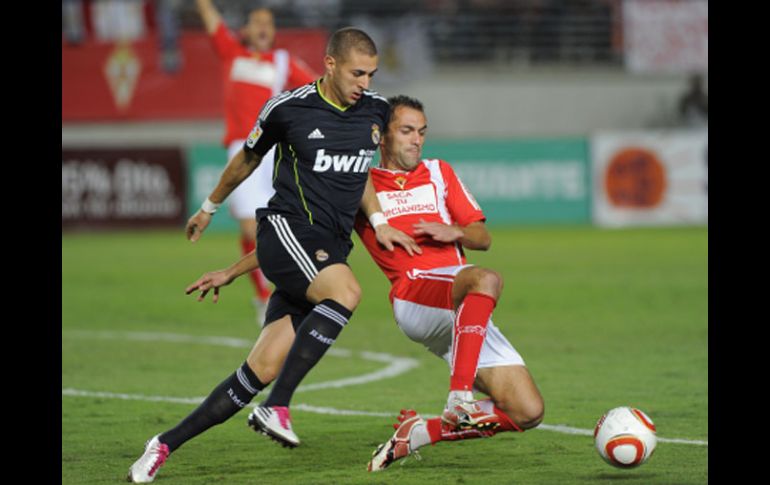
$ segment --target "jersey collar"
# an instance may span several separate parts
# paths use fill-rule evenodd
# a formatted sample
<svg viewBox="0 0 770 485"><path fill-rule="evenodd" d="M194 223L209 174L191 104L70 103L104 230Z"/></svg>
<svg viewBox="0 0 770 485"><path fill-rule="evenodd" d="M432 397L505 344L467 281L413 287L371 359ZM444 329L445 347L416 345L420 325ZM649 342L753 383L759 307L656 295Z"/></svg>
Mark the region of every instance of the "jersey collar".
<svg viewBox="0 0 770 485"><path fill-rule="evenodd" d="M326 102L326 103L339 110L344 112L350 107L342 107L334 103L324 96L321 89L321 79L323 78L319 78L316 82L316 90L321 99Z"/></svg>

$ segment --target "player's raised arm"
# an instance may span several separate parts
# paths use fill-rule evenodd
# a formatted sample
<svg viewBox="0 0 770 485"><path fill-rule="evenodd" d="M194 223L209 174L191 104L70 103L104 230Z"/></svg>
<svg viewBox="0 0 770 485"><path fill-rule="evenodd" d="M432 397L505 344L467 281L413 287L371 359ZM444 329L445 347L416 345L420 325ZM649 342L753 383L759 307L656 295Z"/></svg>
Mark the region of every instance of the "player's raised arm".
<svg viewBox="0 0 770 485"><path fill-rule="evenodd" d="M491 245L491 237L483 221L476 221L465 226L453 225L449 225L438 222L426 222L421 219L420 222L414 225L415 234L420 235L427 235L440 242L450 243L458 241L465 248L473 250L488 250Z"/></svg>
<svg viewBox="0 0 770 485"><path fill-rule="evenodd" d="M368 218L375 231L377 241L390 251L394 251L394 243L402 246L411 257L415 253L422 254L422 251L417 243L409 236L405 233L389 225L387 219L382 212L370 174L367 179L365 188L360 207L365 216Z"/></svg>
<svg viewBox="0 0 770 485"><path fill-rule="evenodd" d="M208 34L213 34L216 30L222 20L222 17L211 0L196 0L197 8Z"/></svg>
<svg viewBox="0 0 770 485"><path fill-rule="evenodd" d="M193 242L197 241L210 222L212 216L232 191L258 167L261 161L262 157L253 152L240 149L228 163L223 172L217 185L199 209L188 221L186 227L186 237Z"/></svg>

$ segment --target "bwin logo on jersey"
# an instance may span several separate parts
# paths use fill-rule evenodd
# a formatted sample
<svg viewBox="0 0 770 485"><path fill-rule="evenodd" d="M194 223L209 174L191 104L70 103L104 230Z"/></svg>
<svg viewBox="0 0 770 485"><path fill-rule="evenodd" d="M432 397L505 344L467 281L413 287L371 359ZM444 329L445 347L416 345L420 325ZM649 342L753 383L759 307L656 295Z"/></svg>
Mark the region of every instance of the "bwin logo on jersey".
<svg viewBox="0 0 770 485"><path fill-rule="evenodd" d="M364 173L368 171L370 165L374 155L374 150L368 150L360 149L358 155L325 155L325 149L318 149L316 155L315 163L313 170L317 172L325 172L331 169L336 172L343 172Z"/></svg>

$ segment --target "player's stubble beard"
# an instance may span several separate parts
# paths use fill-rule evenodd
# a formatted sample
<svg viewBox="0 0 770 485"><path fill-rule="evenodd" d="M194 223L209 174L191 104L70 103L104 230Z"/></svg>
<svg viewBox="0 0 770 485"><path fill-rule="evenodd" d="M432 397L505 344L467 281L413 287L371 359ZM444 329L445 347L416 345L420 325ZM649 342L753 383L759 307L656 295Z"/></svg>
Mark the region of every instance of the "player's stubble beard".
<svg viewBox="0 0 770 485"><path fill-rule="evenodd" d="M421 149L417 149L415 155L414 151L407 151L406 149L401 152L393 151L388 148L384 143L380 148L382 157L383 160L388 162L382 164L387 168L397 170L411 171L415 169L419 163L421 155Z"/></svg>

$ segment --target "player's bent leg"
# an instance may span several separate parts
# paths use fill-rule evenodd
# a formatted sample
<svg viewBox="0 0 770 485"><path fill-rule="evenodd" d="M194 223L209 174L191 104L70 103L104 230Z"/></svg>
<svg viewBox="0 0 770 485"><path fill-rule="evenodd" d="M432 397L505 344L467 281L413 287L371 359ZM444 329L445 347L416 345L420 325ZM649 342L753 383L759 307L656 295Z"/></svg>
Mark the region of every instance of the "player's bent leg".
<svg viewBox="0 0 770 485"><path fill-rule="evenodd" d="M262 382L270 383L277 377L284 363L294 341L295 335L290 315L285 316L266 325L263 329L257 341L247 359L249 365ZM266 409L256 406L250 413L247 420L249 427L277 441L285 446L292 447L299 444L299 440L293 432L287 408L279 410Z"/></svg>
<svg viewBox="0 0 770 485"><path fill-rule="evenodd" d="M294 334L289 315L279 319L264 329L245 362L232 374L219 384L199 406L173 428L152 438L146 443L144 453L129 469L128 480L138 484L152 482L161 466L165 463L169 455L189 440L202 433L213 426L223 423L247 405L256 395L273 380L284 360L293 339Z"/></svg>
<svg viewBox="0 0 770 485"><path fill-rule="evenodd" d="M361 290L349 267L341 262L323 268L315 277L306 291L306 299L316 304L297 328L296 336L279 374L267 399L253 410L252 414L254 426L271 438L284 446L293 447L300 445L300 440L292 429L289 411L289 404L294 392L306 375L320 360L336 339L348 321L360 300Z"/></svg>
<svg viewBox="0 0 770 485"><path fill-rule="evenodd" d="M290 315L286 315L281 318L265 325L261 332L257 341L247 357L247 363L262 382L268 384L276 378L294 341L295 335Z"/></svg>
<svg viewBox="0 0 770 485"><path fill-rule="evenodd" d="M331 299L339 303L352 312L357 307L360 302L362 292L361 288L350 267L345 264L339 263L325 267L321 270L309 286L306 292L307 299L312 302L317 304L326 299Z"/></svg>
<svg viewBox="0 0 770 485"><path fill-rule="evenodd" d="M458 272L452 285L452 296L456 311L453 327L453 339L451 363L450 390L442 417L443 423L457 431L473 429L480 431L492 430L499 426L499 419L496 414L485 411L478 406L473 397L472 390L479 360L479 355L486 337L487 326L502 289L502 278L494 271L469 265Z"/></svg>
<svg viewBox="0 0 770 485"><path fill-rule="evenodd" d="M499 299L503 288L503 279L501 275L495 271L489 269L476 266L467 266L460 271L455 277L452 289L452 297L455 307L459 307L466 295L470 293L482 293L490 296L496 301Z"/></svg>
<svg viewBox="0 0 770 485"><path fill-rule="evenodd" d="M504 365L506 366L491 367L479 369L475 383L475 387L482 392L490 396L491 401L487 403L480 401L480 407L493 407L493 411L501 417L501 429L497 431L512 430L524 430L534 428L542 422L544 411L544 401L527 367L522 365Z"/></svg>

